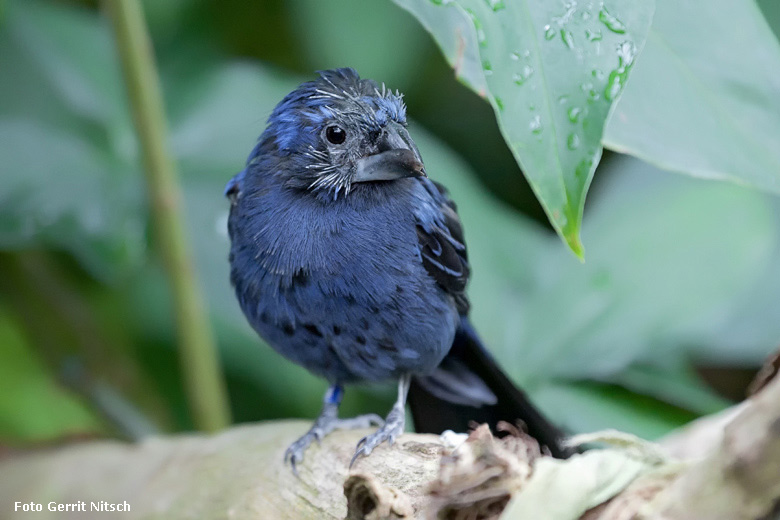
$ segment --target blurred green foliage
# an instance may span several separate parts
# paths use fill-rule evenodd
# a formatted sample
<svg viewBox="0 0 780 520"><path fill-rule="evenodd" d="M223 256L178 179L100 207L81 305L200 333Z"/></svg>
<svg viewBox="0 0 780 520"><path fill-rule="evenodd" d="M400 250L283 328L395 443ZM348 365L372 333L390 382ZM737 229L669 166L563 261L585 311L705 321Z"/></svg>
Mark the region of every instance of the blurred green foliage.
<svg viewBox="0 0 780 520"><path fill-rule="evenodd" d="M99 428L99 423L91 412L83 404L73 397L60 391L54 383L39 355L32 347L15 324L4 314L0 318L0 390L6 398L0 399L0 430L5 438L17 440L45 440L58 436Z"/></svg>
<svg viewBox="0 0 780 520"><path fill-rule="evenodd" d="M661 0L643 53L606 129L606 146L646 159L606 153L595 175L581 231L589 252L583 265L559 244L505 142L490 106L457 80L431 38L410 14L391 2L333 1L149 0L144 2L163 80L172 145L181 173L189 228L219 345L236 421L315 415L326 385L264 347L242 318L228 281L225 182L241 167L274 104L314 70L347 65L406 94L413 133L432 177L450 187L464 221L474 275L470 289L476 326L503 365L552 418L577 431L614 427L652 438L729 404L698 376L700 366L755 367L780 341L780 206L775 196L729 183L704 182L657 169L730 180L776 192L779 168L772 152L743 150L746 139L758 147L780 131L775 105L780 85L771 68L780 47L753 4L701 18L722 23L737 15L759 29L709 32L697 26L695 14L685 14L696 53L652 58L652 46L671 3ZM149 235L139 158L109 26L92 1L6 0L0 13L0 325L0 442L30 442L79 433L137 436L154 428L168 432L191 428L176 357L170 299ZM383 412L391 403L389 388L367 386L348 391L343 413ZM739 121L738 133L701 116L714 113ZM666 106L666 99L691 84L702 87L684 100ZM717 51L709 38L732 42L733 53ZM762 3L769 21L779 20L771 2ZM743 66L762 74L743 75Z"/></svg>

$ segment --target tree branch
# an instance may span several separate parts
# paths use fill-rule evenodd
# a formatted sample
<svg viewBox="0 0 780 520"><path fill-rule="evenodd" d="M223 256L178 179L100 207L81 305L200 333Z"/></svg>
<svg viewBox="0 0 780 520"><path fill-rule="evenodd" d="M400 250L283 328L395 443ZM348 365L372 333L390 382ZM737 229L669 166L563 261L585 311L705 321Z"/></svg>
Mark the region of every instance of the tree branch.
<svg viewBox="0 0 780 520"><path fill-rule="evenodd" d="M476 429L455 451L435 435L404 434L393 447L381 445L369 457L360 459L350 473L348 466L356 444L366 431L336 432L308 450L297 478L283 462L284 449L307 429L309 422L274 422L234 428L214 436L194 435L154 438L133 445L110 441L81 444L54 451L17 456L0 461L0 511L11 512L9 519L24 519L28 513L13 513L15 502L58 503L91 502L130 503L131 511L125 518L152 518L309 519L392 520L422 518L524 520L531 517L549 520L727 520L768 520L780 496L780 378L746 402L724 430L719 421L709 423L724 434L706 456L689 462L663 458L656 445L614 432L586 436L592 441L613 442L613 447L590 451L563 461L540 455L537 443L518 431L496 440L485 426ZM690 435L701 435L697 427Z"/></svg>
<svg viewBox="0 0 780 520"><path fill-rule="evenodd" d="M754 520L764 518L780 503L780 378L776 377L764 389L748 400L741 411L726 425L717 448L701 461L692 465L659 497L654 509L658 512L647 517L651 520Z"/></svg>

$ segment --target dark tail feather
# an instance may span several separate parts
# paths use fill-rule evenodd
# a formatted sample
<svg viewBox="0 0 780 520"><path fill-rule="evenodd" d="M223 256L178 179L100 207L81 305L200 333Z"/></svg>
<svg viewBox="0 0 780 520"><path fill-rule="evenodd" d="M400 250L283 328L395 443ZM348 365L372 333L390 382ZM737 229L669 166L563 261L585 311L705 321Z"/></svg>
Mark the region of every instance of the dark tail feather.
<svg viewBox="0 0 780 520"><path fill-rule="evenodd" d="M489 424L494 432L498 421L504 421L515 424L519 418L525 424L528 432L556 458L567 458L573 452L562 446L563 433L546 419L531 403L528 397L511 382L484 347L467 319L463 317L450 352L434 374L413 379L408 398L416 431L420 433L440 433L448 429L461 432L467 431L471 422Z"/></svg>

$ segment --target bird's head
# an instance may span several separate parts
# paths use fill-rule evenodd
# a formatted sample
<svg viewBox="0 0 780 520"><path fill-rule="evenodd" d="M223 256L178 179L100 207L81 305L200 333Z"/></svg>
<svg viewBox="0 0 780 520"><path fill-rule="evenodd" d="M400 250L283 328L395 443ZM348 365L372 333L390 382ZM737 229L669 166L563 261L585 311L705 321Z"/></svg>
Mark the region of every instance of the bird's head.
<svg viewBox="0 0 780 520"><path fill-rule="evenodd" d="M358 183L389 181L403 178L425 176L422 158L406 128L405 106L399 93L393 93L371 80L362 80L352 68L320 71L318 80L304 83L284 98L275 108L268 121L268 126L260 142L274 142L273 153L288 158L292 166L283 172L285 186L337 196L341 193L345 195Z"/></svg>

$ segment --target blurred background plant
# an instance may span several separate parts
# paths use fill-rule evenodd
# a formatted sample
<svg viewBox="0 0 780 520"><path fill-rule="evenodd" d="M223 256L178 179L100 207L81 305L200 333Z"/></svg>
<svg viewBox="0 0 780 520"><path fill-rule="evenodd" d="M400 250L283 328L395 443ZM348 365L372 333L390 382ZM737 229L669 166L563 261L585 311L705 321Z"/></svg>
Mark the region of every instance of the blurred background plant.
<svg viewBox="0 0 780 520"><path fill-rule="evenodd" d="M188 230L217 341L234 422L316 415L325 384L263 346L238 309L228 282L225 183L241 167L274 104L315 70L345 65L405 93L414 135L432 177L450 187L466 227L474 275L470 288L475 324L502 364L552 418L574 431L613 427L653 439L700 415L714 412L737 400L764 357L780 343L780 104L780 43L780 5L774 0L705 5L658 0L651 24L650 2L616 1L611 11L593 11L605 34L568 32L571 13L583 24L594 4L549 3L548 12L525 1L537 41L556 41L529 56L545 60L521 69L516 82L548 80L524 94L503 93L494 81L526 54L488 60L484 34L508 46L524 36L491 27L479 9L504 9L506 2L459 2L469 9L434 1L284 0L147 0L143 2L163 85L171 147L180 173ZM110 24L95 1L4 0L0 11L0 444L19 445L96 435L136 438L150 433L190 430L194 425L178 360L171 297L151 233L140 156ZM595 70L578 95L592 98L589 115L553 106L551 121L536 119L533 107L559 101L558 83L583 81L555 63L587 41L601 43L617 74ZM383 412L393 401L390 388L365 386L347 392L343 413ZM555 230L580 255L579 214L596 165L582 227L586 263L580 263L555 235ZM464 49L446 38L465 22L477 39ZM609 40L633 32L629 59ZM564 138L562 116L584 126L581 134ZM623 96L616 98L645 39ZM519 115L513 104L527 104L531 113ZM459 81L445 58L457 66Z"/></svg>

